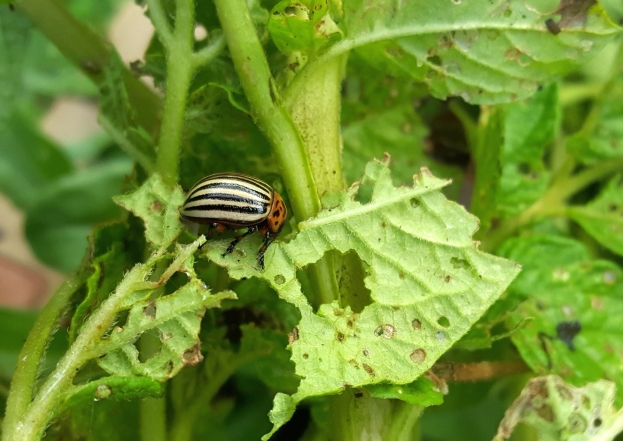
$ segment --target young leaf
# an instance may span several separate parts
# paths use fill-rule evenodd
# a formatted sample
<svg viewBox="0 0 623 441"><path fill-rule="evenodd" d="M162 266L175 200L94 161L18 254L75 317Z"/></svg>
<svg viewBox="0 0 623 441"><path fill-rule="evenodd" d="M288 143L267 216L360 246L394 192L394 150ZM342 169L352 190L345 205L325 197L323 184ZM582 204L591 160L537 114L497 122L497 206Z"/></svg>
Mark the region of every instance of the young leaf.
<svg viewBox="0 0 623 441"><path fill-rule="evenodd" d="M502 441L509 438L518 423L523 423L532 426L538 434L538 439L544 441L571 440L611 440L617 435L620 429L623 417L621 412L616 412L612 405L615 393L615 386L612 382L603 380L588 384L581 388L571 387L555 375L531 379L508 410L500 424L494 441Z"/></svg>
<svg viewBox="0 0 623 441"><path fill-rule="evenodd" d="M601 260L592 260L586 250L579 242L567 238L548 236L533 236L508 240L500 249L501 254L524 265L523 271L510 287L511 294L526 299L509 317L509 327L514 327L530 316L532 320L517 330L511 337L525 362L535 371L540 374L554 373L579 386L603 378L609 378L616 382L619 390L617 397L619 402L623 402L623 378L619 355L623 350L623 326L619 318L623 313L623 303L620 298L623 287L623 270L612 262Z"/></svg>
<svg viewBox="0 0 623 441"><path fill-rule="evenodd" d="M217 263L228 267L230 275L237 279L254 275L266 279L280 296L300 309L303 318L292 334L290 346L297 373L302 379L297 393L291 397L277 395L271 419L277 428L285 422L297 403L306 397L338 393L347 386L355 387L386 382L401 384L411 383L430 367L438 357L451 347L500 295L520 269L513 263L478 251L471 238L478 222L460 206L445 199L439 190L448 182L432 177L426 169L414 180L414 187L393 187L386 162L369 162L362 184L373 186L372 198L366 205L355 201L357 185L341 197L339 205L323 210L316 218L300 223L298 236L288 244L272 244L266 255L266 271L259 272L242 256L253 249L244 245L233 257L221 258L222 245L211 243L206 253ZM315 314L302 292L294 269L317 261L329 250L337 250L344 254L353 249L370 270L365 282L374 301L358 313L336 302L321 305Z"/></svg>
<svg viewBox="0 0 623 441"><path fill-rule="evenodd" d="M623 256L623 188L621 176L614 178L595 200L584 206L576 206L568 208L567 213L573 220L577 222L596 240L605 247L618 254Z"/></svg>
<svg viewBox="0 0 623 441"><path fill-rule="evenodd" d="M294 2L290 0L282 0L273 9L268 22L268 29L275 44L281 52L287 55L293 52L301 52L309 54L313 54L339 40L341 36L340 30L329 14L329 5L327 0L306 0Z"/></svg>
<svg viewBox="0 0 623 441"><path fill-rule="evenodd" d="M469 102L491 104L527 97L537 90L540 84L568 71L597 52L620 31L597 4L588 9L583 9L574 17L567 11L555 9L554 4L530 0L522 3L486 2L470 0L440 4L424 0L396 3L385 0L353 0L344 5L344 18L340 25L346 36L328 50L326 57L337 55L356 48L371 64L395 75L402 75L427 84L435 97L460 96ZM546 26L547 19L558 20L559 33L551 33Z"/></svg>
<svg viewBox="0 0 623 441"><path fill-rule="evenodd" d="M138 189L130 194L113 197L114 202L130 211L143 220L145 224L145 234L147 241L159 249L164 250L174 241L181 232L183 227L179 219L179 208L185 200L185 196L179 187L173 189L166 186L159 174L154 174Z"/></svg>

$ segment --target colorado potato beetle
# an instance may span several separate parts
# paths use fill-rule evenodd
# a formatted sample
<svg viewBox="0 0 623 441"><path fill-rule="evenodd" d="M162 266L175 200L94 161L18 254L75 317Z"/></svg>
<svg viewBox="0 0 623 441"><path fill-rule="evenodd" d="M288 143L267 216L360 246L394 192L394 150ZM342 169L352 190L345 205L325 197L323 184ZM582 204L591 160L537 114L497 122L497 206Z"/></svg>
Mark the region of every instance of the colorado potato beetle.
<svg viewBox="0 0 623 441"><path fill-rule="evenodd" d="M204 177L191 188L180 212L182 218L191 222L202 224L208 224L218 232L223 232L231 228L249 228L245 233L236 237L231 243L223 255L223 257L233 251L237 243L246 236L258 231L264 236L263 244L258 252L257 259L260 266L264 270L264 254L269 246L276 238L287 217L287 210L282 198L271 186L260 180L251 176L235 173L219 173Z"/></svg>

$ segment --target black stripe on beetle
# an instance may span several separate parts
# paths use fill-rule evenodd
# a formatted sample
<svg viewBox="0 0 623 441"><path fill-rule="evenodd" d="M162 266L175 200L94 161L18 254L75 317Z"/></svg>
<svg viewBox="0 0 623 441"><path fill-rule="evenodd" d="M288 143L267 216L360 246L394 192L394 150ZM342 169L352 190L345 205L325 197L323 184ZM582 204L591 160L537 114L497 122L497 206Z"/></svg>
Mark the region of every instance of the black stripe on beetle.
<svg viewBox="0 0 623 441"><path fill-rule="evenodd" d="M204 177L191 188L187 198L180 210L181 217L188 221L201 224L207 224L218 231L224 231L230 228L248 228L247 232L235 238L224 253L223 257L232 252L238 242L248 235L258 230L264 237L263 244L259 250L257 258L260 267L264 270L264 254L269 245L273 242L278 235L287 217L287 211L282 198L274 189L264 182L251 176L234 173L220 173Z"/></svg>

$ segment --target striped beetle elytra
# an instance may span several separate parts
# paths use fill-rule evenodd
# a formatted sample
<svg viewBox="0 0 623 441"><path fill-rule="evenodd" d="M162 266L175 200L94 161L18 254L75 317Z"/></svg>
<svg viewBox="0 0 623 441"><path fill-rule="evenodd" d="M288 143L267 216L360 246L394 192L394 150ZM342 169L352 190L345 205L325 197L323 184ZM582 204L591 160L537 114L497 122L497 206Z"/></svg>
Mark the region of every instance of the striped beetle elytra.
<svg viewBox="0 0 623 441"><path fill-rule="evenodd" d="M229 229L248 228L245 233L236 237L231 243L223 255L223 257L233 251L237 243L246 236L258 231L264 236L263 244L259 250L257 258L260 267L264 270L264 254L269 245L275 240L287 217L287 210L282 198L273 188L264 182L251 176L235 173L219 173L204 177L191 188L185 201L180 210L181 217L188 221L201 224L207 224L219 232L223 232Z"/></svg>

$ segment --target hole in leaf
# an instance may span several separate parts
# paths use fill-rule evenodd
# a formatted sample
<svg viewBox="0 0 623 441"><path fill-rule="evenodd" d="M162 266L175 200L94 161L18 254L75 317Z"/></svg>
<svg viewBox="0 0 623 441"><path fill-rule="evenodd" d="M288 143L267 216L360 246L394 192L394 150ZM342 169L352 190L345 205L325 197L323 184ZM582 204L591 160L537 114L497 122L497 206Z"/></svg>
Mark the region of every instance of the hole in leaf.
<svg viewBox="0 0 623 441"><path fill-rule="evenodd" d="M414 208L418 208L420 206L420 202L418 198L411 198L410 201L411 206Z"/></svg>
<svg viewBox="0 0 623 441"><path fill-rule="evenodd" d="M450 326L450 322L448 318L444 316L441 316L437 321L438 324L443 327L446 328Z"/></svg>
<svg viewBox="0 0 623 441"><path fill-rule="evenodd" d="M363 183L358 186L358 189L354 196L354 200L362 204L366 204L370 202L372 198L373 190L373 184L363 184Z"/></svg>
<svg viewBox="0 0 623 441"><path fill-rule="evenodd" d="M394 326L390 324L383 324L376 328L374 332L375 336L379 337L383 337L387 339L389 339L393 338L396 334L396 330Z"/></svg>
<svg viewBox="0 0 623 441"><path fill-rule="evenodd" d="M370 290L365 285L364 280L367 275L367 265L362 261L357 253L352 250L341 256L339 252L335 252L337 262L341 262L338 275L338 285L340 288L340 293L342 297L347 296L351 309L356 313L360 313L364 308L372 303L371 294Z"/></svg>
<svg viewBox="0 0 623 441"><path fill-rule="evenodd" d="M141 334L141 335L135 345L139 352L139 360L142 364L159 353L162 347L162 343L158 329L151 329Z"/></svg>
<svg viewBox="0 0 623 441"><path fill-rule="evenodd" d="M465 259L454 257L452 257L450 262L455 269L462 269L466 270L470 268L469 261L468 263Z"/></svg>
<svg viewBox="0 0 623 441"><path fill-rule="evenodd" d="M442 62L441 57L437 56L438 55L434 55L427 58L427 60L432 64L436 66L441 66L442 64Z"/></svg>
<svg viewBox="0 0 623 441"><path fill-rule="evenodd" d="M282 275L279 274L274 277L274 281L277 285L281 285L285 283L285 277Z"/></svg>
<svg viewBox="0 0 623 441"><path fill-rule="evenodd" d="M531 167L529 163L522 162L517 165L517 169L521 175L526 175L530 174L531 170Z"/></svg>
<svg viewBox="0 0 623 441"><path fill-rule="evenodd" d="M157 309L155 300L150 300L146 306L144 306L142 312L144 316L150 319L156 319Z"/></svg>
<svg viewBox="0 0 623 441"><path fill-rule="evenodd" d="M554 420L554 413L551 407L547 405L544 405L537 409L537 415L543 419L548 422L553 422Z"/></svg>
<svg viewBox="0 0 623 441"><path fill-rule="evenodd" d="M166 283L164 291L165 291L165 295L172 294L187 283L190 277L185 273L180 271L174 273Z"/></svg>
<svg viewBox="0 0 623 441"><path fill-rule="evenodd" d="M602 424L602 419L598 417L593 420L593 426L596 427L600 427Z"/></svg>

